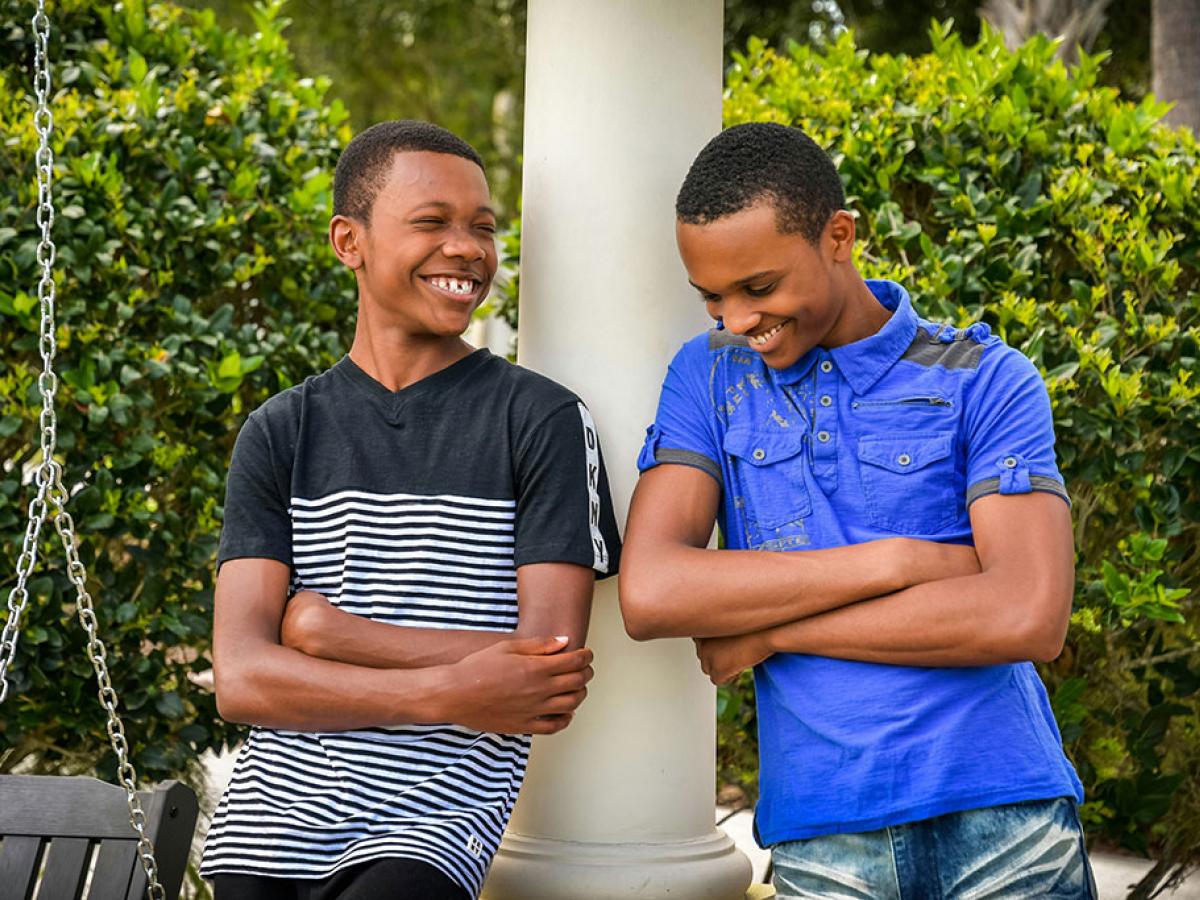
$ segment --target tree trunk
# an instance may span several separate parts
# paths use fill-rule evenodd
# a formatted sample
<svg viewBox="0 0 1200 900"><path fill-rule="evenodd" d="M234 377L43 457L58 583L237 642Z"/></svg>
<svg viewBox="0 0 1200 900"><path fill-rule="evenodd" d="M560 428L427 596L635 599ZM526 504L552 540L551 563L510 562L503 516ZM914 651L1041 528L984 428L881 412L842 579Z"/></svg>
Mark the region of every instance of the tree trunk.
<svg viewBox="0 0 1200 900"><path fill-rule="evenodd" d="M1089 50L1103 29L1106 19L1105 11L1111 0L987 0L979 10L979 15L1003 35L1006 45L1014 50L1039 32L1061 42L1057 54L1065 63L1072 64L1078 62L1078 47Z"/></svg>
<svg viewBox="0 0 1200 900"><path fill-rule="evenodd" d="M1153 0L1152 15L1152 46L1153 92L1159 99L1176 103L1166 118L1170 124L1187 126L1200 134L1200 0Z"/></svg>

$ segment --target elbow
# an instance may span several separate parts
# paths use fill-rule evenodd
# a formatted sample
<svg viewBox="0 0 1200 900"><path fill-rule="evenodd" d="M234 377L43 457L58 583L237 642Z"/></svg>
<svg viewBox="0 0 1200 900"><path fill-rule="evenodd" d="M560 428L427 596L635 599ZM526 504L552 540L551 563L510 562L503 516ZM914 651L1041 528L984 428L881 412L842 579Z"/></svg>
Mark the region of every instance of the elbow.
<svg viewBox="0 0 1200 900"><path fill-rule="evenodd" d="M241 724L250 724L244 709L242 699L236 696L236 692L222 687L218 685L215 692L216 704L218 715L227 722Z"/></svg>
<svg viewBox="0 0 1200 900"><path fill-rule="evenodd" d="M255 724L255 718L253 713L251 691L248 690L248 680L243 673L232 671L228 665L221 665L219 661L214 661L214 691L218 714L227 722L242 724Z"/></svg>
<svg viewBox="0 0 1200 900"><path fill-rule="evenodd" d="M328 631L321 619L323 610L316 605L300 603L299 596L288 603L280 628L280 637L279 641L281 645L313 657L322 657L324 653L322 638Z"/></svg>
<svg viewBox="0 0 1200 900"><path fill-rule="evenodd" d="M662 605L653 586L653 579L638 575L636 571L627 573L623 568L618 577L618 593L621 612L627 634L634 640L641 642L667 636L660 620Z"/></svg>
<svg viewBox="0 0 1200 900"><path fill-rule="evenodd" d="M1015 643L1011 656L1016 659L1040 663L1048 663L1057 659L1064 649L1071 611L1071 598L1068 592L1067 596L1047 595L1036 596L1036 602L1025 608L1021 623L1014 631Z"/></svg>
<svg viewBox="0 0 1200 900"><path fill-rule="evenodd" d="M1065 646L1066 628L1053 627L1049 628L1043 627L1037 634L1031 635L1027 643L1028 651L1026 658L1033 662L1044 663L1052 662L1060 656Z"/></svg>

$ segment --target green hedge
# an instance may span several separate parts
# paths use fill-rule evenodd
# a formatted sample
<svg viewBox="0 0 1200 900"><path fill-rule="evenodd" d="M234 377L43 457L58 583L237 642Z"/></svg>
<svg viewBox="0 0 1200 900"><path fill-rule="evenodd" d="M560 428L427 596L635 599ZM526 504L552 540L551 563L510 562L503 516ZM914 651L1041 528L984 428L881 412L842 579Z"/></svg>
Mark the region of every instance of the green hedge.
<svg viewBox="0 0 1200 900"><path fill-rule="evenodd" d="M60 451L100 621L138 772L148 780L183 774L199 753L235 739L238 731L217 718L213 697L190 679L208 664L214 558L228 457L240 416L270 394L330 362L342 351L353 316L353 282L340 274L323 236L330 211L331 171L347 137L344 110L323 100L327 84L297 78L281 34L277 6L259 8L253 38L218 28L212 14L134 0L119 4L65 0L51 6L52 36L58 311ZM0 573L7 598L31 490L21 472L36 460L36 247L31 17L33 2L6 0L0 34L0 206L0 342L6 356L0 378ZM49 539L34 582L9 698L0 711L0 770L112 772L113 763L60 549Z"/></svg>
<svg viewBox="0 0 1200 900"><path fill-rule="evenodd" d="M976 45L965 48L948 26L932 27L932 53L914 58L864 53L848 34L823 51L795 45L783 56L754 40L727 73L725 124L766 120L800 125L835 156L860 227L859 266L866 275L892 277L908 285L923 316L962 324L981 319L1040 365L1054 405L1060 464L1073 498L1078 565L1076 602L1066 652L1043 670L1069 753L1086 785L1085 823L1092 835L1172 862L1200 861L1200 655L1197 651L1200 507L1200 380L1194 376L1200 333L1200 200L1195 137L1157 124L1167 108L1151 99L1134 106L1095 81L1103 58L1086 56L1071 70L1054 59L1054 44L1039 38L1012 53L987 29ZM744 686L723 696L723 761L735 781L745 771L737 736L753 728Z"/></svg>

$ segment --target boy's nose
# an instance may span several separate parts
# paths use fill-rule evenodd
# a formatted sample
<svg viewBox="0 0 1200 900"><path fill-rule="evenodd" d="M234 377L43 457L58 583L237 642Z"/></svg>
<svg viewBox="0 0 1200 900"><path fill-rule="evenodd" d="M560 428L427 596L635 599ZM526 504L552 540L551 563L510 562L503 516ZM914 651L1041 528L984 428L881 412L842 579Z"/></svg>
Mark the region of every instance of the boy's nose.
<svg viewBox="0 0 1200 900"><path fill-rule="evenodd" d="M761 314L757 312L743 311L728 308L722 312L721 317L725 329L736 335L744 335L756 328L761 320Z"/></svg>
<svg viewBox="0 0 1200 900"><path fill-rule="evenodd" d="M462 233L457 233L447 238L443 246L443 251L446 256L461 258L473 261L486 257L486 249L476 238Z"/></svg>

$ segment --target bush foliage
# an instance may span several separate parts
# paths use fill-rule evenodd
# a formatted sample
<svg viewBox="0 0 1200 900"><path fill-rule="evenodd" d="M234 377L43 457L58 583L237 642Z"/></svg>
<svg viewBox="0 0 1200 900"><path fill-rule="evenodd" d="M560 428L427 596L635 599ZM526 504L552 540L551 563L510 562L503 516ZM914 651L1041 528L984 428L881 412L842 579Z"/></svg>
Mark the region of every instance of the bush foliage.
<svg viewBox="0 0 1200 900"><path fill-rule="evenodd" d="M1054 405L1060 464L1073 498L1077 553L1077 592L1067 649L1044 673L1067 748L1086 785L1085 823L1093 835L1169 861L1200 861L1200 659L1197 651L1200 514L1200 389L1195 373L1200 331L1200 177L1195 136L1157 124L1167 108L1150 98L1135 106L1096 82L1102 58L1086 56L1071 70L1054 60L1054 44L1040 38L1011 53L993 32L966 48L946 25L932 28L933 53L914 58L864 53L846 35L823 51L796 45L782 55L753 40L727 73L726 124L765 120L800 125L834 155L860 226L859 263L864 274L894 278L908 286L922 315L963 325L981 319L1040 365ZM753 728L744 686L723 698L724 733L733 738ZM726 739L722 759L737 769L739 748Z"/></svg>
<svg viewBox="0 0 1200 900"><path fill-rule="evenodd" d="M191 679L208 664L214 560L227 462L241 412L334 359L342 351L353 306L352 281L337 278L323 236L331 205L331 171L347 135L341 105L325 103L326 84L296 77L274 7L259 7L253 38L218 28L212 14L134 0L117 4L65 0L54 5L52 40L58 309L59 445L93 595L135 761L145 780L183 774L198 754L238 736L216 713L213 697ZM0 341L6 360L0 375L0 576L8 596L31 490L25 473L37 459L37 276L31 70L33 2L4 0L0 38L0 181L10 188L0 200ZM112 772L103 719L55 532L51 527L32 588L9 698L0 712L0 770Z"/></svg>

